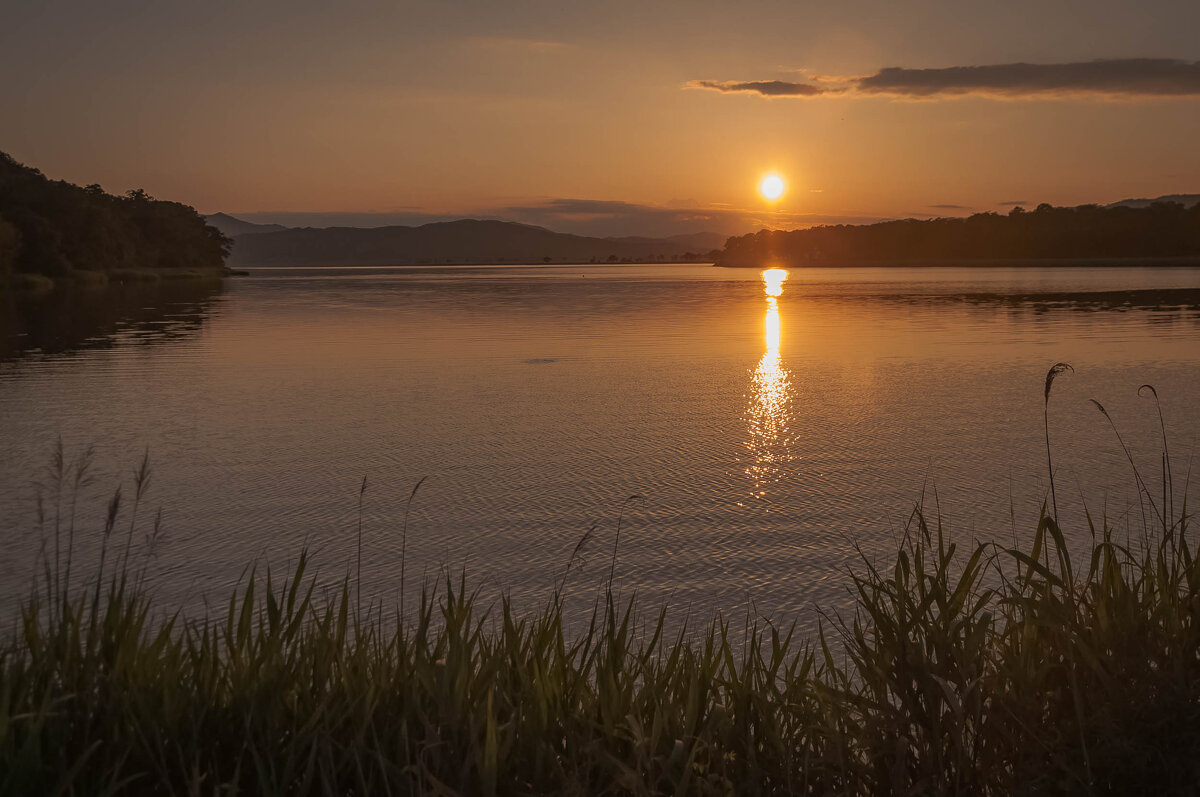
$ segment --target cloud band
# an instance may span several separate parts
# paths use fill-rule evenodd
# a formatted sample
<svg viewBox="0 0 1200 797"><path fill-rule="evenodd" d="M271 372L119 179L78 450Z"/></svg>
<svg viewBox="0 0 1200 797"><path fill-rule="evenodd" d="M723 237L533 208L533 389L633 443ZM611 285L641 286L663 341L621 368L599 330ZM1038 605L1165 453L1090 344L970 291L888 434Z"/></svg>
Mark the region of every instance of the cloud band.
<svg viewBox="0 0 1200 797"><path fill-rule="evenodd" d="M770 97L779 96L793 97L800 96L814 96L826 93L825 89L805 83L796 83L776 80L764 81L724 81L698 80L689 82L686 86L690 88L706 89L729 93L755 93Z"/></svg>
<svg viewBox="0 0 1200 797"><path fill-rule="evenodd" d="M823 78L815 82L698 80L689 82L685 87L729 93L749 93L769 97L880 96L917 99L981 96L1000 98L1060 98L1075 97L1108 99L1200 96L1200 63L1177 59L1133 58L1052 64L1018 63L921 69L894 67L885 68L872 75L845 79Z"/></svg>

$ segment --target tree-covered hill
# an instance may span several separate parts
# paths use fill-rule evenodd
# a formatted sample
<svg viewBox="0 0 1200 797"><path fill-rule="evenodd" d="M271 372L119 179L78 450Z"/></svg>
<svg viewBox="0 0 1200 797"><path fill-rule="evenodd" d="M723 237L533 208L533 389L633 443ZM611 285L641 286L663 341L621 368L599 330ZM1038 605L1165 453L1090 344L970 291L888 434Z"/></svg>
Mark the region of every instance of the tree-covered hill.
<svg viewBox="0 0 1200 797"><path fill-rule="evenodd" d="M1016 207L1009 214L983 213L964 218L910 219L861 226L839 225L789 231L768 230L729 239L718 259L718 265L756 268L771 264L785 266L836 266L870 264L960 263L1023 260L1170 259L1200 257L1200 202L1189 207L1177 202L1156 202L1146 207L1102 206L1057 207L1042 203L1032 212Z"/></svg>
<svg viewBox="0 0 1200 797"><path fill-rule="evenodd" d="M23 165L0 151L0 284L15 274L40 275L56 280L71 277L97 280L158 272L169 275L212 273L221 270L231 242L206 222L192 207L176 202L156 200L139 189L120 196L109 195L97 185L83 187L45 177L39 170Z"/></svg>

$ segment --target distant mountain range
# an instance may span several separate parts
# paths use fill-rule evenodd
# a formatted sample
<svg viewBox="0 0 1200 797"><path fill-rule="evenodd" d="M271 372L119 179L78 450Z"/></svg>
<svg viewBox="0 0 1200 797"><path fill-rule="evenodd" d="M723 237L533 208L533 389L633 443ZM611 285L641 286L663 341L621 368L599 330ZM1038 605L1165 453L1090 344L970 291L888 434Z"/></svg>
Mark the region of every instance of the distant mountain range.
<svg viewBox="0 0 1200 797"><path fill-rule="evenodd" d="M220 212L206 217L207 222L235 240L228 264L233 267L272 266L349 266L532 263L571 263L653 261L710 260L726 239L718 233L700 233L660 238L598 238L558 233L539 227L510 222L467 219L414 226L306 228L284 228L277 225L257 225Z"/></svg>
<svg viewBox="0 0 1200 797"><path fill-rule="evenodd" d="M707 232L659 238L641 237L591 237L555 232L541 227L499 220L463 219L415 226L291 228L276 224L255 224L222 212L205 216L206 222L234 240L228 265L234 267L271 266L346 266L570 263L705 260L730 260L731 251L720 252L728 240L723 234ZM1103 207L1144 209L1157 202L1174 202L1190 207L1200 202L1200 194L1174 194L1152 198L1129 198Z"/></svg>

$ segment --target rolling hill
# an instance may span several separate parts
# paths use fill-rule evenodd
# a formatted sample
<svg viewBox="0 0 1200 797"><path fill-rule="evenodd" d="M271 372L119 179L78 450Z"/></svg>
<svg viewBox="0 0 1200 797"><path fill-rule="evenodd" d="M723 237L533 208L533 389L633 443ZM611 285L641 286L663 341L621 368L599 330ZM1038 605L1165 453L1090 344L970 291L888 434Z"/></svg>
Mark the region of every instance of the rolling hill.
<svg viewBox="0 0 1200 797"><path fill-rule="evenodd" d="M330 227L253 231L237 234L228 264L234 267L273 266L355 266L532 263L571 263L652 261L711 260L712 250L720 245L720 236L705 234L660 238L594 238L554 232L543 228L503 221L465 219L421 225L371 228Z"/></svg>

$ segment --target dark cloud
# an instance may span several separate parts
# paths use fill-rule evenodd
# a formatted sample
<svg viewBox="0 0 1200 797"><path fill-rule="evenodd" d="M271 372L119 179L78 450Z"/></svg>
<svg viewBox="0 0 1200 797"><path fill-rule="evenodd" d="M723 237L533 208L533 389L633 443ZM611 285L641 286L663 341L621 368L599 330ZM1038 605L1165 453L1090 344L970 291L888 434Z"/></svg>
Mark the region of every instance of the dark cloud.
<svg viewBox="0 0 1200 797"><path fill-rule="evenodd" d="M810 84L775 80L763 81L726 81L696 80L687 82L685 87L711 90L726 93L754 93L770 97L811 97L827 93L826 89Z"/></svg>
<svg viewBox="0 0 1200 797"><path fill-rule="evenodd" d="M653 211L670 214L677 211L664 208L656 208L623 201L609 200L574 199L554 199L538 204L522 206L514 206L507 209L523 212L534 212L581 216L600 215L613 216L637 214Z"/></svg>
<svg viewBox="0 0 1200 797"><path fill-rule="evenodd" d="M1011 207L1021 206L1025 206L1032 203L1026 200L1018 200L1016 201L1003 201L996 203L1000 206Z"/></svg>
<svg viewBox="0 0 1200 797"><path fill-rule="evenodd" d="M935 209L954 210L970 210L971 206L965 206L957 204L933 204L928 206Z"/></svg>
<svg viewBox="0 0 1200 797"><path fill-rule="evenodd" d="M1119 96L1169 96L1200 95L1200 63L1169 59L1137 58L1054 64L1017 63L985 66L965 66L934 69L887 68L855 82L855 92L865 94L882 94L912 97L976 94L1011 97L1046 95L1059 96L1086 95Z"/></svg>
<svg viewBox="0 0 1200 797"><path fill-rule="evenodd" d="M1005 98L1071 97L1118 98L1200 96L1200 62L1160 58L1130 58L1051 64L1018 63L921 69L894 67L885 68L872 75L839 79L823 77L821 86L777 81L747 81L743 82L693 81L686 86L726 92L750 92L768 96L886 96L917 99L970 96Z"/></svg>
<svg viewBox="0 0 1200 797"><path fill-rule="evenodd" d="M277 224L293 228L314 227L345 227L374 228L388 226L419 226L428 223L446 221L462 218L464 214L455 215L426 213L418 210L399 210L391 212L306 212L272 211L237 212L232 213L236 218L259 224ZM478 218L495 218L492 216L474 216Z"/></svg>

